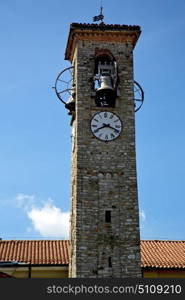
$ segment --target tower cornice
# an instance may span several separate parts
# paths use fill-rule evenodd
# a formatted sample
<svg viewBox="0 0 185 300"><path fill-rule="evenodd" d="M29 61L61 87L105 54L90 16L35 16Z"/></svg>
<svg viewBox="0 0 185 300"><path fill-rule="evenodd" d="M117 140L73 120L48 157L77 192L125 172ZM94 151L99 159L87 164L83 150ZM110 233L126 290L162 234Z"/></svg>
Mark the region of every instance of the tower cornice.
<svg viewBox="0 0 185 300"><path fill-rule="evenodd" d="M128 25L106 24L104 23L96 24L76 23L72 23L70 26L70 30L67 43L65 55L65 59L71 61L72 61L72 59L75 47L78 40L95 41L109 42L113 42L118 43L116 42L124 43L129 42L133 45L133 49L134 48L139 37L141 32L140 26L134 25L135 26Z"/></svg>

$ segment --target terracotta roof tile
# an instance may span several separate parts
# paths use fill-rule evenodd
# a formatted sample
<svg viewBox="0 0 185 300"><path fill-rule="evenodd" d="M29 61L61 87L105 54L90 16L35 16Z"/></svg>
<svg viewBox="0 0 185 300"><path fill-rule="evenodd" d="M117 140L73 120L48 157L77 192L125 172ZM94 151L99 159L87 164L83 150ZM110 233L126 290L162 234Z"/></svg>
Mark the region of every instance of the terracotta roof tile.
<svg viewBox="0 0 185 300"><path fill-rule="evenodd" d="M0 262L6 262L15 261L25 263L29 263L35 265L48 265L69 264L69 241L63 240L14 240L8 241L3 239L0 243ZM142 240L141 243L141 258L142 264L140 265L144 268L181 268L185 269L185 241L171 241L149 240Z"/></svg>
<svg viewBox="0 0 185 300"><path fill-rule="evenodd" d="M0 262L7 261L15 261L34 264L34 265L41 264L39 265L50 264L68 264L69 260L69 255L68 251L69 245L69 241L61 240L55 240L57 241L49 240L12 240L8 241L4 240L5 241L0 241Z"/></svg>
<svg viewBox="0 0 185 300"><path fill-rule="evenodd" d="M151 240L145 240L141 242L141 253L142 267L161 268L181 268L185 269L185 241L171 241Z"/></svg>

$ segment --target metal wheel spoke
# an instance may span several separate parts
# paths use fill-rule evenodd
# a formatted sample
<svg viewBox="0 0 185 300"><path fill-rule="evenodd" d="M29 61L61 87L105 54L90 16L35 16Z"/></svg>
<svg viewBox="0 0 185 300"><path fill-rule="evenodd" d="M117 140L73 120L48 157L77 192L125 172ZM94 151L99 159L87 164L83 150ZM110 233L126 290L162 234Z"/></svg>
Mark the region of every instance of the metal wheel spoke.
<svg viewBox="0 0 185 300"><path fill-rule="evenodd" d="M66 103L66 99L69 100L70 96L72 96L74 89L72 89L73 84L74 86L73 77L73 71L74 67L72 66L70 67L69 67L60 72L56 80L55 85L55 91L57 95L58 98L64 103Z"/></svg>
<svg viewBox="0 0 185 300"><path fill-rule="evenodd" d="M141 99L133 99L136 101L143 102L143 100Z"/></svg>
<svg viewBox="0 0 185 300"><path fill-rule="evenodd" d="M57 79L61 82L65 82L64 83L68 84L68 82L60 79L60 78Z"/></svg>
<svg viewBox="0 0 185 300"><path fill-rule="evenodd" d="M135 108L135 112L136 112L140 109L143 104L144 98L144 93L141 86L140 86L138 82L134 81L134 98Z"/></svg>

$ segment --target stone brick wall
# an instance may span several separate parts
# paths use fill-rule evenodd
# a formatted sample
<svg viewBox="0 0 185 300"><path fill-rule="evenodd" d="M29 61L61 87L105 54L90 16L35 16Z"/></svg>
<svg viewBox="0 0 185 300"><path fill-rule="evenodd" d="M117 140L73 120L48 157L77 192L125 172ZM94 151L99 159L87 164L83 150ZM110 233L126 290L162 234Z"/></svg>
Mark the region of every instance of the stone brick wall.
<svg viewBox="0 0 185 300"><path fill-rule="evenodd" d="M72 153L71 188L71 225L70 229L71 249L71 254L69 272L69 277L91 278L116 277L141 277L140 260L139 214L137 194L137 187L135 141L135 118L133 98L133 46L131 42L96 41L86 40L77 40L73 60L75 66L76 88L76 117L73 123L74 141L74 145ZM94 100L91 96L92 92L92 84L90 80L94 73L94 65L95 53L98 49L108 49L116 59L118 66L119 85L120 95L116 100L116 104L115 108L96 107ZM120 137L110 142L104 142L100 141L94 137L90 129L90 121L92 117L96 112L105 110L115 112L121 119L123 123L123 129ZM111 214L111 222L106 222L105 216L107 210L110 217Z"/></svg>

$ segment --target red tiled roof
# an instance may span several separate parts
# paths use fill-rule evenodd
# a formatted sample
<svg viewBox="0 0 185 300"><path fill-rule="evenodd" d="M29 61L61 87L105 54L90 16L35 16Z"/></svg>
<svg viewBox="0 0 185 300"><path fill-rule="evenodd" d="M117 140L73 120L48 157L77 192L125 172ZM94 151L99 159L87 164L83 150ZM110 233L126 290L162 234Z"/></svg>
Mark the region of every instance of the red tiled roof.
<svg viewBox="0 0 185 300"><path fill-rule="evenodd" d="M25 263L29 263L33 265L48 265L69 264L69 241L61 240L13 240L9 241L3 240L0 243L0 262L6 262L15 261ZM141 243L141 258L142 264L140 265L144 268L181 268L185 269L185 241L177 241L143 240Z"/></svg>
<svg viewBox="0 0 185 300"><path fill-rule="evenodd" d="M185 241L170 241L150 240L145 240L141 242L141 249L142 267L147 268L145 267L156 268L181 268L185 269Z"/></svg>
<svg viewBox="0 0 185 300"><path fill-rule="evenodd" d="M69 255L68 251L69 245L69 241L61 240L12 240L8 241L0 241L0 262L4 262L4 261L8 262L13 261L28 263L35 265L39 264L42 265L48 265L64 264L68 264L69 260Z"/></svg>

